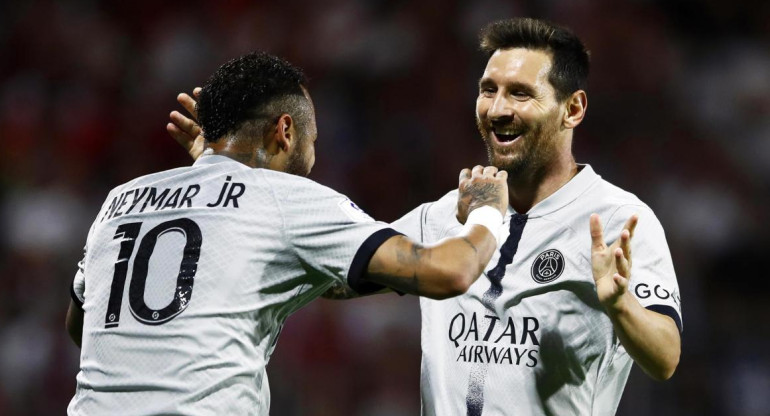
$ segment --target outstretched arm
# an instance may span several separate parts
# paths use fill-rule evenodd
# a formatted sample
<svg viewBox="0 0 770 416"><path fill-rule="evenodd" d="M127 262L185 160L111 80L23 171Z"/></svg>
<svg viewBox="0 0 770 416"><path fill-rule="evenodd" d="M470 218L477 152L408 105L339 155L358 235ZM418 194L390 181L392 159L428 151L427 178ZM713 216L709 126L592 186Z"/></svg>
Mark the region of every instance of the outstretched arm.
<svg viewBox="0 0 770 416"><path fill-rule="evenodd" d="M422 245L404 236L391 237L378 248L368 265L366 279L402 292L437 299L452 297L465 293L482 273L497 248L496 234L502 223L503 213L508 207L507 173L492 167L475 166L473 170L466 169L461 172L458 201L459 210L458 219L467 224L461 235L443 240L433 245Z"/></svg>
<svg viewBox="0 0 770 416"><path fill-rule="evenodd" d="M384 242L374 254L368 265L366 279L401 292L440 299L461 294L480 276L497 247L496 234L508 205L507 172L491 167L476 166L473 170L465 169L461 172L458 201L458 220L462 223L468 222L463 234L429 246L424 246L402 236L395 236ZM204 141L200 127L196 123L197 116L195 99L184 92L177 97L179 103L186 109L190 116L189 118L174 110L170 115L167 131L195 160L202 154ZM334 299L344 299L361 296L348 286L340 284L329 289L322 297ZM490 219L490 207L497 210L496 222ZM193 95L197 98L201 89L195 88Z"/></svg>
<svg viewBox="0 0 770 416"><path fill-rule="evenodd" d="M657 380L666 380L672 376L679 362L681 347L680 335L676 324L672 318L644 308L628 290L628 285L631 274L631 249L630 242L638 220L635 214L626 223L619 239L609 247L604 242L602 226L598 215L593 214L590 219L590 224L592 243L592 269L599 299L610 318L619 340L636 363L651 377Z"/></svg>

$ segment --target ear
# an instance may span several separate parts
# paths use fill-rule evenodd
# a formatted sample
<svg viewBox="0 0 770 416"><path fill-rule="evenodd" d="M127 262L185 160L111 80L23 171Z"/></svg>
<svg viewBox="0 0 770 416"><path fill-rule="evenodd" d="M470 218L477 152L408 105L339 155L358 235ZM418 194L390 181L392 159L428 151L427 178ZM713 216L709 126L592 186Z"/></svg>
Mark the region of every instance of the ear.
<svg viewBox="0 0 770 416"><path fill-rule="evenodd" d="M278 118L272 132L266 136L264 146L270 154L276 154L280 152L284 152L288 153L292 145L296 135L294 127L294 122L292 118L289 114L283 113Z"/></svg>
<svg viewBox="0 0 770 416"><path fill-rule="evenodd" d="M567 129L572 129L578 126L582 121L585 115L587 108L587 97L585 91L581 90L578 90L571 95L567 100L565 106L566 106L566 110L563 121L563 127Z"/></svg>

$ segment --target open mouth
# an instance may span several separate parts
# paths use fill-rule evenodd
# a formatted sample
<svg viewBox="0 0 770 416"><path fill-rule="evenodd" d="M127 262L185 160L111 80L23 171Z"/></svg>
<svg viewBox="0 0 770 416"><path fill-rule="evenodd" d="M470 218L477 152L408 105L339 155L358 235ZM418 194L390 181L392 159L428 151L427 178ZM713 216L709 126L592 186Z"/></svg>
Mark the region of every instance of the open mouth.
<svg viewBox="0 0 770 416"><path fill-rule="evenodd" d="M512 142L521 136L521 133L509 132L502 133L504 132L497 133L499 132L493 132L493 134L498 142L503 143L507 143Z"/></svg>

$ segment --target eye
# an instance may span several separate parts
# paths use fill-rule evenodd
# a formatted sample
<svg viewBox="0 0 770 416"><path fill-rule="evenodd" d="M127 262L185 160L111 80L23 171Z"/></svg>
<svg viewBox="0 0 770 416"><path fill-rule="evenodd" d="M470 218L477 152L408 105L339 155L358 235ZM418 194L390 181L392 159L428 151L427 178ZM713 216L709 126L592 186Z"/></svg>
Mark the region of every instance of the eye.
<svg viewBox="0 0 770 416"><path fill-rule="evenodd" d="M532 97L527 93L523 91L514 91L512 94L513 97L518 100L526 100Z"/></svg>
<svg viewBox="0 0 770 416"><path fill-rule="evenodd" d="M495 94L497 90L495 88L489 87L484 87L480 89L480 95L484 96L485 97L493 97Z"/></svg>

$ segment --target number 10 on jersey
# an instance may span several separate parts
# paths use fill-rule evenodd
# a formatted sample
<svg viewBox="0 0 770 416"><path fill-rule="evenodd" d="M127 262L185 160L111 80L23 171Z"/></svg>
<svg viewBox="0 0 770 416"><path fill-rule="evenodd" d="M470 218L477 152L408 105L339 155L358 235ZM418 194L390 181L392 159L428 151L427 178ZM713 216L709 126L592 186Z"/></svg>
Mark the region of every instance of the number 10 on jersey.
<svg viewBox="0 0 770 416"><path fill-rule="evenodd" d="M142 238L134 261L131 282L129 286L129 308L133 316L140 322L147 325L159 325L169 321L184 311L191 300L202 240L201 230L195 222L187 218L181 218L162 223L152 229ZM149 262L159 238L169 232L181 232L186 239L176 285L174 296L171 302L161 309L149 308L143 298L148 274ZM105 329L119 326L120 315L129 261L143 222L135 222L119 225L113 239L122 239L114 271L105 319Z"/></svg>

